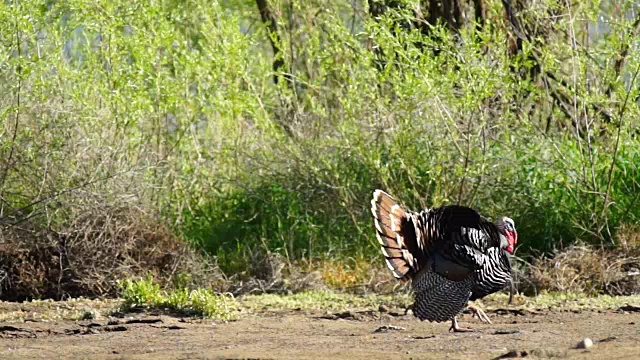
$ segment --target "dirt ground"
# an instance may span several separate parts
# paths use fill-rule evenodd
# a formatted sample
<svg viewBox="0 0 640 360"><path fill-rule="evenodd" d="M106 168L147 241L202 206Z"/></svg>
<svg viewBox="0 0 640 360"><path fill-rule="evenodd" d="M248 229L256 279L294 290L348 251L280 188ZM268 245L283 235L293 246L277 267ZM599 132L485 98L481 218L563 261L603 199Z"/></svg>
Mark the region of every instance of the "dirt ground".
<svg viewBox="0 0 640 360"><path fill-rule="evenodd" d="M515 357L540 358L640 359L640 308L631 306L627 309L607 310L541 311L501 310L488 313L493 324L483 324L466 313L461 317L462 325L474 328L476 333L448 333L449 324L421 322L412 316L385 310L333 313L297 310L248 314L235 321L223 323L146 313L76 321L33 321L0 323L0 359L32 359L39 358L70 359L281 359L440 359L489 359ZM576 344L585 337L591 338L595 344L588 350L575 349ZM386 325L398 327L389 329Z"/></svg>

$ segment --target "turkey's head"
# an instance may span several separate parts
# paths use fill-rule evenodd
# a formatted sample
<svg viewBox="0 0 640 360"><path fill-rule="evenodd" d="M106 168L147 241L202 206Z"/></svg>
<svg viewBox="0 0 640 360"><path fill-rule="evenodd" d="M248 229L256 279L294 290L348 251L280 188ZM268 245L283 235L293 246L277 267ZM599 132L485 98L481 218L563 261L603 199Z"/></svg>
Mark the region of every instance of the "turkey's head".
<svg viewBox="0 0 640 360"><path fill-rule="evenodd" d="M515 245L517 244L518 238L514 222L511 218L507 217L502 217L497 223L498 228L504 233L504 237L501 236L502 239L501 246L503 248L508 252L512 254L515 249Z"/></svg>

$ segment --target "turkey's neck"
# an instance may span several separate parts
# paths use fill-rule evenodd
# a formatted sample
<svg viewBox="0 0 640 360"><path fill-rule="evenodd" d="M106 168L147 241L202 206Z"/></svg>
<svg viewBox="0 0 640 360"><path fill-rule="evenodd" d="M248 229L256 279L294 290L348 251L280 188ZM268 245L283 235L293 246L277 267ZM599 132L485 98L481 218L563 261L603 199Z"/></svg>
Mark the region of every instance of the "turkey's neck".
<svg viewBox="0 0 640 360"><path fill-rule="evenodd" d="M505 250L496 247L488 249L488 255L487 253L489 261L483 265L483 269L485 273L489 271L494 273L501 278L507 278L507 281L511 276L511 266L509 258Z"/></svg>
<svg viewBox="0 0 640 360"><path fill-rule="evenodd" d="M476 288L472 297L472 300L485 296L494 292L502 290L505 286L511 282L511 268L508 256L505 251L499 248L490 248L487 253L488 261L485 262L481 268L477 270L475 275L476 279Z"/></svg>

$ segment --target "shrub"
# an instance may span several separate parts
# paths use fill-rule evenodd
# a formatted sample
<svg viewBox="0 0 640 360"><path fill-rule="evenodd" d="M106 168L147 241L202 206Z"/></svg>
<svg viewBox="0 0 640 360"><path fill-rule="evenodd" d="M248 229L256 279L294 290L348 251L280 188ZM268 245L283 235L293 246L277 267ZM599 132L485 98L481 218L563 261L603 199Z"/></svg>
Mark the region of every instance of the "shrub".
<svg viewBox="0 0 640 360"><path fill-rule="evenodd" d="M62 226L47 227L27 221L20 226L3 228L0 234L0 272L3 276L0 285L0 298L4 300L18 300L48 298L61 299L70 297L89 296L117 295L117 280L152 272L163 286L170 286L179 279L187 279L186 283L223 286L224 281L215 266L207 265L207 260L198 254L156 221L139 209L126 204L93 208L85 208L87 212Z"/></svg>
<svg viewBox="0 0 640 360"><path fill-rule="evenodd" d="M603 248L599 249L586 246L572 246L568 248L558 251L550 258L540 257L534 260L525 270L526 282L521 282L521 288L527 293L531 294L533 289L537 293L541 291L595 295L601 294L616 295L630 295L637 294L640 290L640 252L625 252L617 249Z"/></svg>

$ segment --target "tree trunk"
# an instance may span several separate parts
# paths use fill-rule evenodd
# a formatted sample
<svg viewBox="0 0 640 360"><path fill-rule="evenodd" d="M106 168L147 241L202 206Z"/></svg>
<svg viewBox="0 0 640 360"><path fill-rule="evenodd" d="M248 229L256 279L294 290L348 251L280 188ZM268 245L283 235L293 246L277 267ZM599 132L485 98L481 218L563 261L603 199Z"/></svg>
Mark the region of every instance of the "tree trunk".
<svg viewBox="0 0 640 360"><path fill-rule="evenodd" d="M286 68L283 51L280 46L281 43L281 39L278 32L277 23L277 19L267 0L256 0L256 4L260 13L262 21L268 30L269 34L269 40L274 54L274 58L272 66L274 72L273 79L274 83L278 84L280 76L280 73L283 73L285 78L290 81L290 75Z"/></svg>

